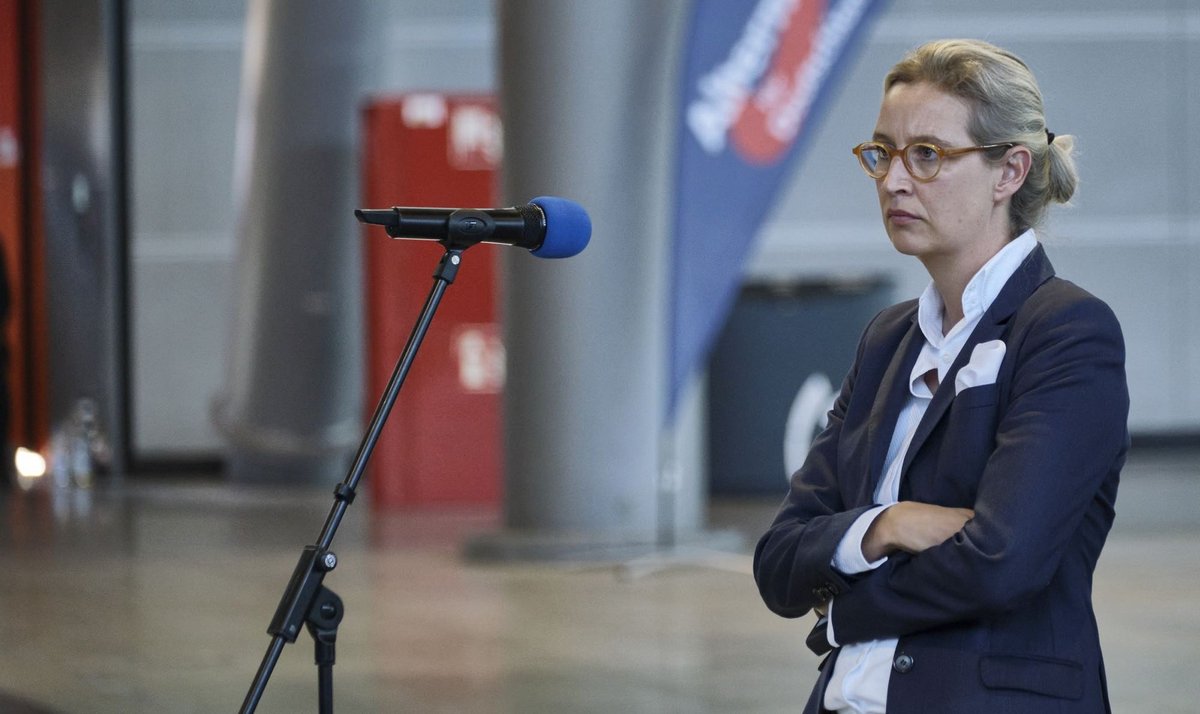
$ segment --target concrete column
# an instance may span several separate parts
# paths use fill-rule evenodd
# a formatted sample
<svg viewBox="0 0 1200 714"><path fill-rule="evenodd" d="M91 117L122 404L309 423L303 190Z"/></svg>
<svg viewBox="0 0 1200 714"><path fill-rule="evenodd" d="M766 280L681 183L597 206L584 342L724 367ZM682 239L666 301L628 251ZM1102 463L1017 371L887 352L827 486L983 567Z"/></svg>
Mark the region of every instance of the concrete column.
<svg viewBox="0 0 1200 714"><path fill-rule="evenodd" d="M214 411L216 422L229 441L229 473L234 481L334 482L343 476L361 436L362 405L360 250L361 234L351 211L358 206L357 133L359 107L378 61L376 3L365 0L332 3L315 0L258 0L249 4L234 186L238 215L237 297L226 389Z"/></svg>
<svg viewBox="0 0 1200 714"><path fill-rule="evenodd" d="M565 261L540 261L515 250L505 255L505 320L508 373L505 395L506 452L505 521L509 536L477 542L474 550L569 556L598 545L628 547L655 543L664 515L685 531L699 528L703 499L696 498L699 469L684 474L686 496L664 506L659 484L665 389L665 280L676 69L683 3L634 0L509 0L500 4L500 81L505 134L504 203L521 203L541 194L563 195L585 205L595 225L591 244L583 254Z"/></svg>
<svg viewBox="0 0 1200 714"><path fill-rule="evenodd" d="M48 0L35 4L40 17L40 85L42 94L41 165L49 355L49 386L52 470L70 470L76 483L90 483L94 464L71 465L68 446L84 427L89 413L111 449L111 472L116 480L124 473L127 422L126 353L127 228L125 211L124 32L124 3L107 0Z"/></svg>

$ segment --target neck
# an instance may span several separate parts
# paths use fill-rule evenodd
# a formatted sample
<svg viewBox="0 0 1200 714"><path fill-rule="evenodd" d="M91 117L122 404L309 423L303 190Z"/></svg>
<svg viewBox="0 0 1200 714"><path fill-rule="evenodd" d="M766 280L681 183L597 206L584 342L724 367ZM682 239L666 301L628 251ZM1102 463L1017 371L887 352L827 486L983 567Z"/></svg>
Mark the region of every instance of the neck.
<svg viewBox="0 0 1200 714"><path fill-rule="evenodd" d="M952 278L943 277L943 278L934 277L933 282L943 302L942 331L943 335L947 334L964 316L964 311L962 305L962 295L969 280L974 275L974 271L964 277L956 276Z"/></svg>
<svg viewBox="0 0 1200 714"><path fill-rule="evenodd" d="M948 333L964 316L962 297L967 285L983 266L1007 244L1007 237L977 242L974 250L952 255L928 256L922 260L943 302L943 334Z"/></svg>

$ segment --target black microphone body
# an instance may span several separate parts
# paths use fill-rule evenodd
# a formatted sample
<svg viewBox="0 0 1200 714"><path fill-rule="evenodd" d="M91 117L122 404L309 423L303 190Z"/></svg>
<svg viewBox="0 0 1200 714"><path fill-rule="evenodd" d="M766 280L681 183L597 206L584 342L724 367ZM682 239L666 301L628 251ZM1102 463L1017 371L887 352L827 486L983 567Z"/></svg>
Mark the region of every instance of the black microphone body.
<svg viewBox="0 0 1200 714"><path fill-rule="evenodd" d="M543 211L533 203L520 207L489 209L474 209L395 207L388 209L367 209L356 211L361 221L384 226L388 236L398 238L438 241L450 248L464 249L480 242L509 245L534 250L541 246L546 234L546 220Z"/></svg>

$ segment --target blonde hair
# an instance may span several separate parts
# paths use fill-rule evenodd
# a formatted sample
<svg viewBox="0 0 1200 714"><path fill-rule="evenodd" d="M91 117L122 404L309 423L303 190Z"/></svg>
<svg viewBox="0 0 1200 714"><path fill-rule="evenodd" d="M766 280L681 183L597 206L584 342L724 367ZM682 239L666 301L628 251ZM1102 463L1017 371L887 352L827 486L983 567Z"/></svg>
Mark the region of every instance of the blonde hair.
<svg viewBox="0 0 1200 714"><path fill-rule="evenodd" d="M1014 54L984 41L967 39L931 41L914 49L892 68L884 80L884 93L897 84L927 82L947 93L965 100L972 110L967 130L977 144L1014 142L1027 147L1032 155L1031 169L1023 185L1011 199L1009 214L1011 238L1041 223L1050 202L1067 203L1075 192L1078 177L1073 157L1074 137L1049 134L1046 124L1041 92L1029 67Z"/></svg>

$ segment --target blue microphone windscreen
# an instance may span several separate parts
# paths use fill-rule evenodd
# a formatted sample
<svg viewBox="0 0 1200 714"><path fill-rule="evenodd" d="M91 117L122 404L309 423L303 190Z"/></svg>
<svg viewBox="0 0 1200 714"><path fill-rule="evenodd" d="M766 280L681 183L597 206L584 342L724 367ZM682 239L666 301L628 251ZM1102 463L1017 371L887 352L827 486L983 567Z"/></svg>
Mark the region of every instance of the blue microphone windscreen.
<svg viewBox="0 0 1200 714"><path fill-rule="evenodd" d="M581 252L589 243L592 228L589 215L581 205L567 199L549 196L534 198L531 203L540 207L546 218L546 233L541 246L531 252L535 256L542 258L564 258L573 256Z"/></svg>

